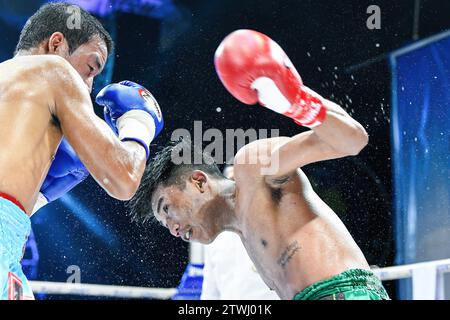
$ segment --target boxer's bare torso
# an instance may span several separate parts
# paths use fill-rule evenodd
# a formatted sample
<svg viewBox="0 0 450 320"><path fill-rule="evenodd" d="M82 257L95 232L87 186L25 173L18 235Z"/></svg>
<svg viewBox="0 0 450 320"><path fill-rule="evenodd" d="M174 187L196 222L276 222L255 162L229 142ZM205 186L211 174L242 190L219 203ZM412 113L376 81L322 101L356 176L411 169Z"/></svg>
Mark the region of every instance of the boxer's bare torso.
<svg viewBox="0 0 450 320"><path fill-rule="evenodd" d="M257 140L240 149L234 159L234 182L223 177L214 176L213 169L208 173L201 167L188 167L192 172L183 176L183 171L172 173L186 180L184 186L163 178L153 191L150 200L154 217L174 235L188 241L197 241L208 245L220 232L228 230L239 234L248 253L267 285L283 299L292 299L296 294L317 281L324 280L350 269L369 269L367 261L341 220L315 193L301 168L309 164L358 154L367 145L368 136L363 127L346 113L341 107L330 101L324 100L327 111L327 118L321 125L293 136ZM145 192L135 202L135 213L145 216L147 209L142 203L149 200ZM156 164L148 174L156 175L165 170ZM162 151L162 159L168 156ZM168 147L165 152L173 152ZM165 160L159 160L163 165Z"/></svg>
<svg viewBox="0 0 450 320"><path fill-rule="evenodd" d="M236 185L235 204L235 213L239 220L241 238L250 256L262 277L268 286L277 292L282 299L292 299L299 291L316 282L330 277L351 268L370 269L361 251L337 215L316 194L305 174L299 169L295 172L271 179L261 173L262 163L268 163L264 157L289 138L281 137L256 141L246 146L236 155L234 169ZM258 163L249 163L252 154L258 158Z"/></svg>
<svg viewBox="0 0 450 320"><path fill-rule="evenodd" d="M51 109L54 108L55 100L53 93L57 91L52 88L57 73L55 69L54 56L22 56L0 63L0 134L1 138L0 153L0 191L15 197L25 208L27 212L31 210L39 191L40 186L46 175L62 137L61 129L56 119L52 116Z"/></svg>
<svg viewBox="0 0 450 320"><path fill-rule="evenodd" d="M0 148L0 191L13 197L23 205L27 213L31 214L42 183L46 176L63 135L73 148L94 179L111 196L121 200L127 200L133 195L140 182L140 178L145 167L145 151L139 144L133 141L121 142L104 121L97 117L94 111L90 95L93 79L101 70L107 59L106 46L95 38L89 42L81 46L70 56L71 62L60 56L52 54L39 55L40 49L36 49L37 54L30 53L17 56L0 64L0 134L2 138Z"/></svg>

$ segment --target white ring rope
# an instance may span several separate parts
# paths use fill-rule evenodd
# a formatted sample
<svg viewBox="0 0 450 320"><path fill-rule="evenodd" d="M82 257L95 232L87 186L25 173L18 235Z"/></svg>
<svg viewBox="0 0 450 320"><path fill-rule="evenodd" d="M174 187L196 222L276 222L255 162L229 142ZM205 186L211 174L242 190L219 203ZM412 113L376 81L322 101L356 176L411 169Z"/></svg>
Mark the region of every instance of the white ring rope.
<svg viewBox="0 0 450 320"><path fill-rule="evenodd" d="M445 273L450 272L450 259L446 259L442 260L438 260L418 263L406 265L394 266L377 269L371 269L382 281L402 279L413 277L412 276L413 271L419 269L434 266L438 273Z"/></svg>
<svg viewBox="0 0 450 320"><path fill-rule="evenodd" d="M149 288L141 287L119 286L75 283L53 282L30 281L33 292L57 295L71 295L92 296L111 297L122 298L157 299L164 300L169 299L178 291L174 288Z"/></svg>
<svg viewBox="0 0 450 320"><path fill-rule="evenodd" d="M37 281L30 281L32 288L35 293L41 293L57 295L77 295L86 296L109 297L137 299L159 299L163 300L170 299L176 293L177 289L173 288L150 288L140 287L120 286L92 284L70 283L49 282ZM387 268L372 269L375 274L383 281L410 278L415 270L423 268L436 267L437 274L441 275L450 271L450 259L445 259L406 265L386 267Z"/></svg>

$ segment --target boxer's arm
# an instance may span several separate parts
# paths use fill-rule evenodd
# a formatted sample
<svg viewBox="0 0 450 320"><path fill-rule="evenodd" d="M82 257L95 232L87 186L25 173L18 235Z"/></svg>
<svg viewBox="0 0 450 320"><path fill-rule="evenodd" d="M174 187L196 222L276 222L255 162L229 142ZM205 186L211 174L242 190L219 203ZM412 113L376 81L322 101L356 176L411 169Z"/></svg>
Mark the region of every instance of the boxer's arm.
<svg viewBox="0 0 450 320"><path fill-rule="evenodd" d="M323 123L313 129L302 133L290 138L284 137L276 138L271 143L270 160L270 164L273 169L269 171L268 178L274 179L291 174L298 168L311 163L349 156L356 155L368 144L368 136L365 130L357 121L352 118L339 106L327 100L326 103L327 115Z"/></svg>
<svg viewBox="0 0 450 320"><path fill-rule="evenodd" d="M94 112L88 89L76 71L64 59L57 59L54 67L55 71L50 88L53 93L55 104L49 108L51 112L59 121L64 135L92 176L109 195L120 200L128 200L133 196L140 182L145 167L146 157L145 148L133 141L121 142L105 122L98 117Z"/></svg>
<svg viewBox="0 0 450 320"><path fill-rule="evenodd" d="M368 134L361 124L354 119L342 108L337 104L326 99L323 99L326 110L326 118L322 124L313 128L313 130L320 140L328 145L338 153L343 156L356 155L368 144Z"/></svg>
<svg viewBox="0 0 450 320"><path fill-rule="evenodd" d="M244 149L257 156L261 164L270 164L270 169L261 171L261 175L274 175L278 177L294 172L296 168L314 162L357 154L367 143L367 132L341 108L332 102L325 99L304 85L302 79L287 55L277 43L267 36L254 30L237 30L226 37L215 52L215 67L221 81L229 92L236 98L246 104L253 104L257 102L263 106L292 119L298 124L314 130L288 139L272 140L263 142L256 148L269 144L273 144L267 147L268 155L261 154L260 150Z"/></svg>

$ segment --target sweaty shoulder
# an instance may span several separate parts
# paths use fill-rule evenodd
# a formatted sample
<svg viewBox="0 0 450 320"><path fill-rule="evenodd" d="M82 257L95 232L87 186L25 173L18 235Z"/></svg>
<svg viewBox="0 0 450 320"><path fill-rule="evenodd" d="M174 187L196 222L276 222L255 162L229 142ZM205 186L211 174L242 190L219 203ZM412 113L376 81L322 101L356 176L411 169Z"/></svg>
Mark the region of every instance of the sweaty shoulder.
<svg viewBox="0 0 450 320"><path fill-rule="evenodd" d="M65 72L69 72L73 68L67 60L59 56L55 55L30 55L17 57L16 58L9 60L27 69L32 70L39 73L39 75L51 79L50 75L57 76L59 71Z"/></svg>
<svg viewBox="0 0 450 320"><path fill-rule="evenodd" d="M47 55L32 55L21 57L23 58L32 59L38 61L39 61L39 63L47 68L67 68L72 65L65 59L60 56L56 55L49 54Z"/></svg>
<svg viewBox="0 0 450 320"><path fill-rule="evenodd" d="M58 85L59 84L63 86L69 84L75 80L83 81L77 72L67 60L59 56L55 55L47 55L43 56L40 56L42 60L42 64L45 65L46 69L52 75L49 75L49 80L58 81Z"/></svg>
<svg viewBox="0 0 450 320"><path fill-rule="evenodd" d="M55 102L55 107L67 105L73 105L73 100L83 102L89 100L89 92L88 88L79 74L66 59L55 55L44 56L44 57L48 72L45 78L48 78L50 87L48 89L52 94L52 96ZM57 113L55 109L51 110L52 114L56 114Z"/></svg>
<svg viewBox="0 0 450 320"><path fill-rule="evenodd" d="M52 96L50 88L54 87L55 77L58 77L54 70L60 70L64 64L62 58L48 55L30 55L26 56L18 56L6 61L0 65L0 92L2 92L2 97L3 101L10 100L14 100L16 104L19 98L25 98L43 102L43 104L49 104Z"/></svg>
<svg viewBox="0 0 450 320"><path fill-rule="evenodd" d="M64 85L71 82L78 77L80 82L82 81L76 70L72 67L68 61L61 57L56 55L30 55L26 56L19 56L7 61L2 64L2 75L7 75L6 79L13 79L27 85L28 91L32 88L38 88L45 91L49 94L53 88L64 89ZM33 85L37 82L38 86Z"/></svg>

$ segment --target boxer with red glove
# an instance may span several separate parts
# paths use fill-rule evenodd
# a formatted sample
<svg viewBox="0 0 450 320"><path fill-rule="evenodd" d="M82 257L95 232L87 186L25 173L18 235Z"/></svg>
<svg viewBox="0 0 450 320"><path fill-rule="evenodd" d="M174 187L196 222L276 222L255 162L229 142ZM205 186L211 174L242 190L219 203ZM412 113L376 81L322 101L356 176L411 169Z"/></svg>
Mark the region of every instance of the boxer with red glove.
<svg viewBox="0 0 450 320"><path fill-rule="evenodd" d="M130 204L133 218L145 221L153 217L169 230L171 234L186 241L195 241L206 244L210 243L223 231L232 231L238 234L262 279L281 299L343 299L347 300L360 299L376 300L389 299L380 281L372 272L362 252L336 213L316 194L301 167L316 162L356 154L367 144L367 134L362 126L337 105L319 96L303 85L300 77L281 48L267 36L251 30L240 30L226 37L216 52L215 63L220 79L232 95L246 104L259 103L293 119L299 124L313 128L292 137L282 136L256 140L240 148L232 161L234 165L234 181L223 176L207 151L201 155L202 162L174 164L171 156L176 149L195 157L199 154L188 140L172 143L158 153L145 172L142 183Z"/></svg>
<svg viewBox="0 0 450 320"><path fill-rule="evenodd" d="M220 79L227 90L237 99L246 104L253 104L258 103L276 112L291 118L298 124L314 129L314 135L310 133L309 139L322 144L322 150L328 149L329 158L357 154L367 143L367 135L363 127L353 119L338 105L324 98L303 84L301 77L282 48L274 41L267 36L259 32L251 30L237 30L226 37L215 52L215 67ZM348 140L349 136L354 137L353 141ZM300 139L306 139L303 135Z"/></svg>
<svg viewBox="0 0 450 320"><path fill-rule="evenodd" d="M239 30L228 36L222 43L216 51L215 60L216 69L223 84L234 97L246 104L254 104L258 102L270 109L291 118L300 125L313 127L321 124L326 116L326 110L324 106L323 98L318 95L304 85L300 76L285 53L278 44L262 33L250 30Z"/></svg>

